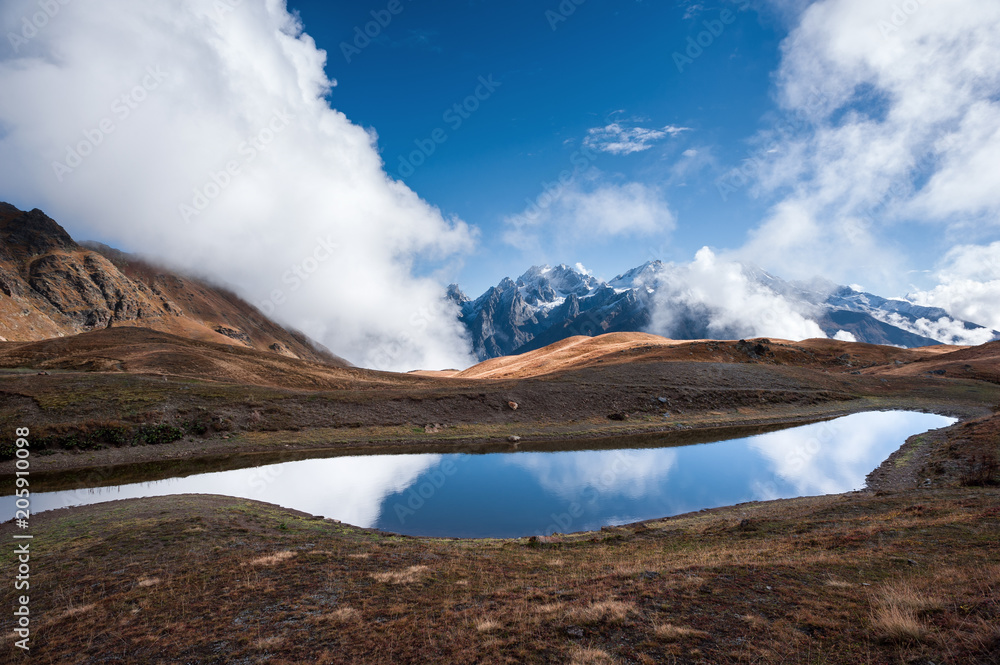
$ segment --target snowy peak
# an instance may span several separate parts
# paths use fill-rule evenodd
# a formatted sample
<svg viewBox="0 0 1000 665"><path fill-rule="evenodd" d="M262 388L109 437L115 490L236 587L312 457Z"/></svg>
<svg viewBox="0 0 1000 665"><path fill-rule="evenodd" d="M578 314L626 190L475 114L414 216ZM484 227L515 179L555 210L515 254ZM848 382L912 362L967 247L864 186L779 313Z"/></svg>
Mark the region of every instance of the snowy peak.
<svg viewBox="0 0 1000 665"><path fill-rule="evenodd" d="M457 284L452 284L447 287L446 296L449 299L453 301L460 306L467 302L470 302L471 299L461 290Z"/></svg>
<svg viewBox="0 0 1000 665"><path fill-rule="evenodd" d="M547 265L532 267L517 279L516 284L526 303L541 307L554 307L560 305L571 295L581 298L591 296L603 283L593 277L562 264L554 268Z"/></svg>
<svg viewBox="0 0 1000 665"><path fill-rule="evenodd" d="M654 290L659 275L665 267L661 260L647 262L642 265L616 277L608 282L608 285L617 290L639 290L644 289L650 292Z"/></svg>

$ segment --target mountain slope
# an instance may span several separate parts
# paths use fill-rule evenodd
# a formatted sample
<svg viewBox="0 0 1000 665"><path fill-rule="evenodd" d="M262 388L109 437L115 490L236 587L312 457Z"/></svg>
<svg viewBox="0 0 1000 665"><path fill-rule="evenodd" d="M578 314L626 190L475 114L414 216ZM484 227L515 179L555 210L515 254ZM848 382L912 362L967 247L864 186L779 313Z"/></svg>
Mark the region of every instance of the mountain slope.
<svg viewBox="0 0 1000 665"><path fill-rule="evenodd" d="M271 386L299 390L305 389L340 390L390 383L397 384L408 379L350 367L340 363L297 359L267 351L256 351L241 344L208 342L139 327L121 326L41 341L0 343L0 368L28 368L58 372L107 372L219 382L241 385Z"/></svg>
<svg viewBox="0 0 1000 665"><path fill-rule="evenodd" d="M635 369L646 363L664 363L705 364L714 366L745 364L797 367L837 374L887 373L918 374L943 367L953 367L960 361L963 368L975 362L985 366L1000 355L1000 342L971 349L942 346L907 349L826 339L816 339L799 342L774 339L758 339L734 341L704 340L675 340L645 333L613 333L593 337L581 336L570 337L548 346L517 355L490 359L450 376L459 379L525 379L596 367L626 366ZM979 375L996 377L981 369ZM971 370L963 370L968 377Z"/></svg>
<svg viewBox="0 0 1000 665"><path fill-rule="evenodd" d="M655 308L666 308L670 313L671 329L665 332L674 339L699 339L720 337L718 326L713 328L711 307L694 306L668 296L660 286L664 278L673 277L677 267L654 260L605 282L564 265L532 267L516 280L506 278L473 301L452 284L448 295L461 307L461 318L472 339L474 352L480 360L529 352L575 336L590 336L619 332L645 332L651 330ZM912 348L937 345L969 343L968 338L980 343L1000 338L1000 334L969 322L953 320L945 310L918 306L903 300L892 300L821 280L790 283L753 266L742 266L743 277L752 290L761 290L785 301L791 310L816 323L826 335L867 343ZM735 338L752 336L752 332L726 328L725 333Z"/></svg>
<svg viewBox="0 0 1000 665"><path fill-rule="evenodd" d="M192 339L253 349L313 361L347 364L299 333L286 330L229 291L157 267L113 249L94 243L77 244L59 224L37 209L26 213L6 203L0 203L0 341L25 342L67 336L113 327L143 327Z"/></svg>

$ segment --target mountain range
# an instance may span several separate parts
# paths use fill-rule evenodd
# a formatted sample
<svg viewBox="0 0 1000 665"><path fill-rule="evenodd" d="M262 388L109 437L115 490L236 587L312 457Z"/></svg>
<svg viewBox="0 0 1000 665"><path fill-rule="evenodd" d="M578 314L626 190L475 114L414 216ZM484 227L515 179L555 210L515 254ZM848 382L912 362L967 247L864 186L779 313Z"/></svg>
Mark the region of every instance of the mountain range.
<svg viewBox="0 0 1000 665"><path fill-rule="evenodd" d="M623 332L652 332L677 339L737 338L754 336L752 326L729 325L721 332L713 322L711 308L695 306L680 298L673 298L663 285L676 275L676 266L653 260L605 282L570 266L534 266L516 279L505 278L474 300L463 293L457 285L450 285L447 296L460 307L460 317L472 340L474 354L481 360L535 350L571 336ZM890 299L819 279L808 282L788 282L753 266L742 265L742 276L753 292L784 300L789 308L814 323L828 336L852 341L912 348L960 342L955 335L984 342L1000 339L1000 333L971 322L957 321L943 309L920 306L901 299ZM669 329L653 329L656 308L669 309Z"/></svg>
<svg viewBox="0 0 1000 665"><path fill-rule="evenodd" d="M39 210L24 211L0 202L0 342L38 341L113 327L142 327L200 341L241 347L305 360L346 365L344 361L302 334L283 327L228 290L170 270L97 243L77 242L56 222ZM447 296L460 306L460 319L470 335L475 356L480 360L529 352L573 336L623 332L649 332L677 339L734 339L763 336L743 318L730 316L729 323L720 327L714 302L696 303L676 295L683 268L653 260L607 281L566 265L532 267L515 280L506 278L474 300L452 284ZM815 331L838 339L910 348L952 343L981 343L1000 339L1000 334L975 323L955 320L944 309L923 307L901 299L889 299L826 281L788 282L753 266L743 265L741 278L750 292L780 300L792 311L816 324Z"/></svg>

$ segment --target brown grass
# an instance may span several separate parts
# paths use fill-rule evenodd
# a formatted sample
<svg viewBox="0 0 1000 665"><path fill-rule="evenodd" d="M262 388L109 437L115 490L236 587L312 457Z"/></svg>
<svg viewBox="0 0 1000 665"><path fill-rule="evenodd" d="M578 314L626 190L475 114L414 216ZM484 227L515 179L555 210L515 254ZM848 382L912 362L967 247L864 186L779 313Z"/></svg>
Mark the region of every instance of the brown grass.
<svg viewBox="0 0 1000 665"><path fill-rule="evenodd" d="M737 615L738 618L748 624L752 628L758 630L769 626L769 622L764 618L756 614L750 613L742 615Z"/></svg>
<svg viewBox="0 0 1000 665"><path fill-rule="evenodd" d="M883 585L878 591L872 608L872 623L878 635L883 639L894 642L917 641L923 640L927 633L927 627L919 618L920 614L943 607L941 602L932 596L922 593L909 582L897 582Z"/></svg>
<svg viewBox="0 0 1000 665"><path fill-rule="evenodd" d="M249 565L254 566L272 566L289 559L295 557L295 552L289 551L281 551L273 554L264 556L254 559L249 562Z"/></svg>
<svg viewBox="0 0 1000 665"><path fill-rule="evenodd" d="M397 571L389 571L371 574L376 581L389 584L411 584L421 580L428 569L427 566L417 565L419 566L412 566L406 569Z"/></svg>
<svg viewBox="0 0 1000 665"><path fill-rule="evenodd" d="M599 649L576 647L571 653L570 665L613 665L616 661L607 652Z"/></svg>
<svg viewBox="0 0 1000 665"><path fill-rule="evenodd" d="M654 634L660 639L666 641L678 641L687 638L706 638L710 635L707 632L686 627L678 626L671 624L661 624L654 627Z"/></svg>
<svg viewBox="0 0 1000 665"><path fill-rule="evenodd" d="M89 604L71 607L64 611L61 618L67 618L79 615L88 614L96 608L96 604Z"/></svg>
<svg viewBox="0 0 1000 665"><path fill-rule="evenodd" d="M558 612L563 610L566 604L561 602L557 602L555 603L549 603L541 605L536 608L536 612L540 614L550 614Z"/></svg>
<svg viewBox="0 0 1000 665"><path fill-rule="evenodd" d="M823 583L827 586L840 589L847 589L856 586L851 583L841 579L835 577L831 577Z"/></svg>
<svg viewBox="0 0 1000 665"><path fill-rule="evenodd" d="M938 598L920 591L911 583L903 581L884 585L880 590L880 604L899 607L918 613L941 609L942 603Z"/></svg>
<svg viewBox="0 0 1000 665"><path fill-rule="evenodd" d="M923 639L926 632L926 627L917 617L915 613L905 608L891 605L878 605L874 610L872 621L879 636L883 639L896 642Z"/></svg>
<svg viewBox="0 0 1000 665"><path fill-rule="evenodd" d="M482 633L495 631L501 629L501 624L491 619L483 619L475 623L475 627L476 631Z"/></svg>
<svg viewBox="0 0 1000 665"><path fill-rule="evenodd" d="M611 600L592 603L586 607L573 609L568 613L571 618L586 623L596 623L600 622L619 623L624 622L630 613L636 610L632 603Z"/></svg>
<svg viewBox="0 0 1000 665"><path fill-rule="evenodd" d="M354 608L349 606L345 606L331 612L325 616L335 621L342 622L354 621L360 617L360 613Z"/></svg>
<svg viewBox="0 0 1000 665"><path fill-rule="evenodd" d="M279 647L284 643L285 639L283 636L270 636L268 637L264 637L257 639L254 643L254 648L258 650L271 650Z"/></svg>

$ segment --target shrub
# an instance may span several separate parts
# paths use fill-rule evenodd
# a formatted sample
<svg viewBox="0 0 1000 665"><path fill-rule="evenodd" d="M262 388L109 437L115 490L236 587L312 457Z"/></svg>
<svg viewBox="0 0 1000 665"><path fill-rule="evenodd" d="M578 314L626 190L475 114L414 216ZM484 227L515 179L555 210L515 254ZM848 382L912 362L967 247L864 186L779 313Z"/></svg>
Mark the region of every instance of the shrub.
<svg viewBox="0 0 1000 665"><path fill-rule="evenodd" d="M166 424L160 424L156 425L144 425L139 427L136 436L137 443L151 445L170 443L184 437L184 431L177 427Z"/></svg>
<svg viewBox="0 0 1000 665"><path fill-rule="evenodd" d="M167 424L145 425L137 427L118 422L96 422L92 421L73 425L56 425L39 428L31 442L32 450L38 452L55 449L74 450L97 450L109 445L117 447L133 445L153 445L173 442L186 435L183 429ZM0 460L14 459L16 449L13 443L5 443L0 446ZM202 431L207 431L207 424Z"/></svg>
<svg viewBox="0 0 1000 665"><path fill-rule="evenodd" d="M209 424L203 421L195 420L196 421L191 421L184 424L184 430L189 434L200 436L205 435L209 429Z"/></svg>
<svg viewBox="0 0 1000 665"><path fill-rule="evenodd" d="M994 453L985 453L978 457L974 455L969 461L967 467L960 480L962 485L969 486L987 486L1000 484L1000 465Z"/></svg>

